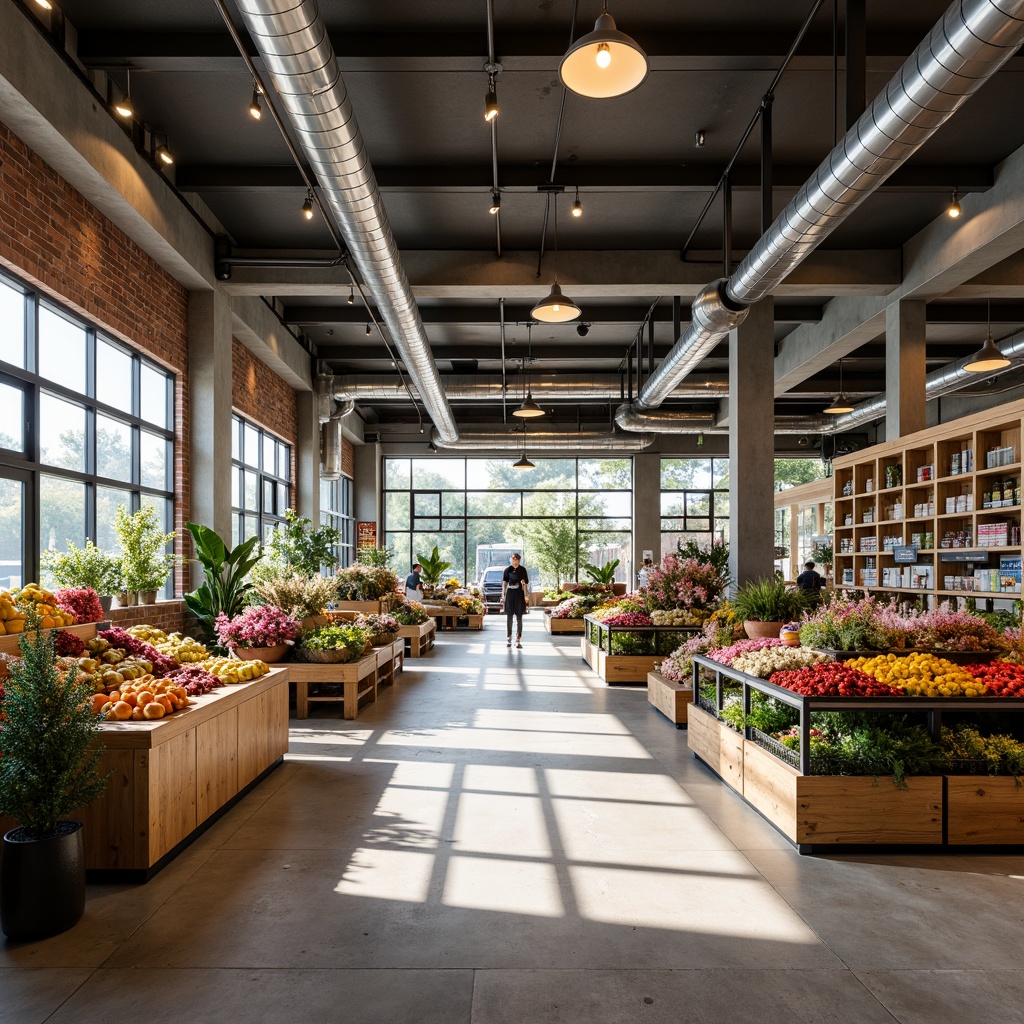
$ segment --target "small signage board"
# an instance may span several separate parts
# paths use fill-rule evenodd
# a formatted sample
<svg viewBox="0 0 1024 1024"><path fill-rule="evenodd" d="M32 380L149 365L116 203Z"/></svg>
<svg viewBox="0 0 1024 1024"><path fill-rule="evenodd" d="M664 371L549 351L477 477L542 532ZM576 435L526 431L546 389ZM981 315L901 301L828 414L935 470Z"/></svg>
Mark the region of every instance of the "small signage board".
<svg viewBox="0 0 1024 1024"><path fill-rule="evenodd" d="M956 549L952 550L940 550L939 555L940 562L971 563L987 563L989 558L988 552L984 550L971 550Z"/></svg>
<svg viewBox="0 0 1024 1024"><path fill-rule="evenodd" d="M365 547L374 548L377 546L377 524L375 521L365 522L357 522L357 545L360 549Z"/></svg>
<svg viewBox="0 0 1024 1024"><path fill-rule="evenodd" d="M895 563L908 563L912 564L916 562L919 548L916 546L896 546L892 549Z"/></svg>

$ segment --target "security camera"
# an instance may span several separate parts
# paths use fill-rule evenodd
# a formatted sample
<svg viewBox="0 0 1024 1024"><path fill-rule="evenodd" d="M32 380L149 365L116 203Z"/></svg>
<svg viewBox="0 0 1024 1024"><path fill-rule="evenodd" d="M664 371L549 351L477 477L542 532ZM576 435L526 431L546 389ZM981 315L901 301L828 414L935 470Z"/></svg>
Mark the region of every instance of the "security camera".
<svg viewBox="0 0 1024 1024"><path fill-rule="evenodd" d="M586 337L590 330L590 325L585 323L581 323L576 327L577 333L580 337Z"/></svg>

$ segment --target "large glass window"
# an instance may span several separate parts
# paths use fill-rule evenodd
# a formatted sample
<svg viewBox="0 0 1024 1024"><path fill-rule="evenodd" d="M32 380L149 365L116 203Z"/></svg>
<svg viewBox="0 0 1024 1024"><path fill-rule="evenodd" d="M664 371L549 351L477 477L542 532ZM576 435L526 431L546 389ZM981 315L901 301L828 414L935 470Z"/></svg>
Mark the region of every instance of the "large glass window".
<svg viewBox="0 0 1024 1024"><path fill-rule="evenodd" d="M513 549L521 552L533 586L551 587L581 578L585 563L600 565L619 558L616 577L619 581L632 581L632 460L628 458L536 458L534 470L514 470L512 456L502 459L478 458L385 458L384 527L386 545L393 550L400 575L416 560L430 553L435 545L460 581L478 582L488 566L505 566Z"/></svg>
<svg viewBox="0 0 1024 1024"><path fill-rule="evenodd" d="M7 483L0 490L0 510L11 522L20 521L20 531L0 558L0 587L5 577L38 578L40 553L47 549L66 551L69 540L80 546L89 538L111 553L118 553L111 525L116 508L123 503L133 512L143 505L154 505L165 524L173 521L173 375L59 306L6 276L0 276L0 480L17 475L18 485Z"/></svg>
<svg viewBox="0 0 1024 1024"><path fill-rule="evenodd" d="M335 556L338 566L345 567L351 565L355 560L355 521L353 509L353 481L344 476L337 480L320 480L320 505L321 525L332 527L340 532L341 538L335 549Z"/></svg>
<svg viewBox="0 0 1024 1024"><path fill-rule="evenodd" d="M678 544L694 541L704 548L716 542L728 543L729 534L729 460L725 458L662 458L661 463L661 554L677 551Z"/></svg>
<svg viewBox="0 0 1024 1024"><path fill-rule="evenodd" d="M291 504L291 446L236 414L232 419L232 546L255 535L263 544L285 519L285 513Z"/></svg>

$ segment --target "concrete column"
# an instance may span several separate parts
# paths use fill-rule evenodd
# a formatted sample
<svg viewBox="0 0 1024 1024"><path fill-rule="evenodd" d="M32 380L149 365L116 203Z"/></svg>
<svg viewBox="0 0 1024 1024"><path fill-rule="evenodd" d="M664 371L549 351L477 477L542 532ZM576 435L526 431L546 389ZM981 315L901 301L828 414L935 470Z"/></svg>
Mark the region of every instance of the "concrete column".
<svg viewBox="0 0 1024 1024"><path fill-rule="evenodd" d="M926 374L925 323L925 302L904 300L890 304L886 310L886 442L925 428L926 417L925 378Z"/></svg>
<svg viewBox="0 0 1024 1024"><path fill-rule="evenodd" d="M229 302L218 290L190 292L189 301L190 492L190 519L214 529L229 545L231 538L232 317ZM197 562L192 564L192 586L200 586L204 577Z"/></svg>
<svg viewBox="0 0 1024 1024"><path fill-rule="evenodd" d="M309 391L297 393L296 491L294 505L299 515L308 518L317 526L320 521L319 489L320 479L320 427L317 414L316 393Z"/></svg>
<svg viewBox="0 0 1024 1024"><path fill-rule="evenodd" d="M380 446L375 444L355 445L354 452L354 508L356 521L375 521L378 526L378 545L384 546L383 526L381 510L381 499L383 484L380 475L381 460L379 450Z"/></svg>
<svg viewBox="0 0 1024 1024"><path fill-rule="evenodd" d="M790 579L795 579L799 572L799 523L800 509L798 505L790 505L788 513L789 517L790 553Z"/></svg>
<svg viewBox="0 0 1024 1024"><path fill-rule="evenodd" d="M633 457L633 565L634 577L641 565L644 550L652 550L655 564L660 562L661 553L660 518L660 467L661 455L640 453ZM635 588L635 579L630 582L630 590Z"/></svg>
<svg viewBox="0 0 1024 1024"><path fill-rule="evenodd" d="M729 394L730 572L737 585L757 577L769 577L773 574L774 536L774 319L773 299L767 298L752 306L745 321L729 335Z"/></svg>

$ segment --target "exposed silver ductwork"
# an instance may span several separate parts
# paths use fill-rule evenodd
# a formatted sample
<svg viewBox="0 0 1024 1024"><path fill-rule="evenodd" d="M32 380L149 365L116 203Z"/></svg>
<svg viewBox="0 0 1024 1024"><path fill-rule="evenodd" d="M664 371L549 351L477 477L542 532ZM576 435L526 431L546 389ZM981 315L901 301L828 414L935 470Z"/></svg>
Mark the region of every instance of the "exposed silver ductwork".
<svg viewBox="0 0 1024 1024"><path fill-rule="evenodd" d="M958 110L963 103L1013 55L1024 39L1024 0L956 0L849 132L840 141L727 281L710 284L696 301L691 325L645 384L635 404L641 410L657 409L701 360L743 317L744 308L771 293L807 256Z"/></svg>
<svg viewBox="0 0 1024 1024"><path fill-rule="evenodd" d="M436 447L452 450L471 450L526 451L533 453L540 451L605 451L630 452L649 447L654 441L655 437L640 434L626 435L617 435L604 432L581 432L567 433L534 431L514 433L464 432L455 440L447 442L442 439L438 431L434 430L430 438Z"/></svg>
<svg viewBox="0 0 1024 1024"><path fill-rule="evenodd" d="M926 376L925 385L926 400L933 400L998 375L1006 370L980 374L968 371L964 368L974 356L969 356L934 371ZM856 406L851 412L836 417L833 428L838 431L852 430L883 417L886 411L886 396L882 394ZM1024 330L1002 340L995 346L1010 360L1024 358Z"/></svg>
<svg viewBox="0 0 1024 1024"><path fill-rule="evenodd" d="M629 406L624 406L617 410L616 423L620 428L632 431L653 431L660 434L728 433L729 428L718 424L716 414L691 413L668 410L641 411ZM818 433L830 431L834 428L831 418L823 416L781 415L774 418L774 430L775 434L798 433Z"/></svg>
<svg viewBox="0 0 1024 1024"><path fill-rule="evenodd" d="M373 298L438 435L450 441L458 436L458 429L442 388L425 330L405 274L355 116L323 21L313 0L235 0L247 28L258 49L323 192L324 201L343 232L350 253Z"/></svg>
<svg viewBox="0 0 1024 1024"><path fill-rule="evenodd" d="M336 418L321 424L320 479L333 480L339 479L342 474L342 462L343 440L341 420Z"/></svg>
<svg viewBox="0 0 1024 1024"><path fill-rule="evenodd" d="M534 399L540 403L549 400L582 401L588 400L597 401L620 400L623 396L623 386L620 374L586 375L561 374L548 380L544 375L531 377L530 386ZM400 400L404 394L398 378L393 375L334 377L333 397L338 400L352 399L363 402ZM444 375L440 376L441 385L448 400L486 400L501 401L504 384L500 375ZM728 381L719 380L680 386L673 394L673 399L719 399L728 393ZM518 401L520 393L511 388L505 397L510 401Z"/></svg>

